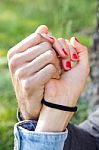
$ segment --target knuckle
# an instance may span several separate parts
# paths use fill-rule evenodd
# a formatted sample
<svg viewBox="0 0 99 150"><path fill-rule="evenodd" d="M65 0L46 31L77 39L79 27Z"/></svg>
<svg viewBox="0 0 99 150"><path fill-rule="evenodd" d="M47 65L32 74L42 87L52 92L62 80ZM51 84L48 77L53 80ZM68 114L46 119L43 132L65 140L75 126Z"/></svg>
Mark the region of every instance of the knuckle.
<svg viewBox="0 0 99 150"><path fill-rule="evenodd" d="M51 72L56 72L56 69L54 65L53 64L49 64L48 67Z"/></svg>
<svg viewBox="0 0 99 150"><path fill-rule="evenodd" d="M12 53L10 49L7 54L7 58L9 61L12 55Z"/></svg>
<svg viewBox="0 0 99 150"><path fill-rule="evenodd" d="M7 55L7 59L10 60L13 56L14 55L15 47L13 47L9 49Z"/></svg>
<svg viewBox="0 0 99 150"><path fill-rule="evenodd" d="M43 44L45 45L46 49L51 49L52 47L50 43L48 42L44 42Z"/></svg>
<svg viewBox="0 0 99 150"><path fill-rule="evenodd" d="M10 60L9 63L9 67L12 72L15 70L16 62L14 60Z"/></svg>
<svg viewBox="0 0 99 150"><path fill-rule="evenodd" d="M53 51L52 50L48 50L47 52L48 58L51 59L49 60L53 62L55 57Z"/></svg>
<svg viewBox="0 0 99 150"><path fill-rule="evenodd" d="M23 71L20 69L18 69L17 71L16 69L15 76L19 78L19 79L22 78L23 74Z"/></svg>
<svg viewBox="0 0 99 150"><path fill-rule="evenodd" d="M26 91L30 89L30 83L28 79L22 81L22 85L23 87Z"/></svg>
<svg viewBox="0 0 99 150"><path fill-rule="evenodd" d="M13 58L9 60L9 66L12 71L14 70L18 63L18 59L17 55L15 55L12 57Z"/></svg>

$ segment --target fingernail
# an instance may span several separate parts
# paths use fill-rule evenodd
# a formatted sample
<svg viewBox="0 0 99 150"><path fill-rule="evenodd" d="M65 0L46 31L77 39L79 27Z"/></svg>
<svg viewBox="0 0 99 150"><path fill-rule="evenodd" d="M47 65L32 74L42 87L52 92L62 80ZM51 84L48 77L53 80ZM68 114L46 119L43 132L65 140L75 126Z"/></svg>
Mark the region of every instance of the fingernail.
<svg viewBox="0 0 99 150"><path fill-rule="evenodd" d="M67 61L66 64L66 68L71 69L71 65L70 61Z"/></svg>
<svg viewBox="0 0 99 150"><path fill-rule="evenodd" d="M55 40L54 37L48 35L48 37L53 44Z"/></svg>
<svg viewBox="0 0 99 150"><path fill-rule="evenodd" d="M49 42L53 44L55 40L54 37L50 36L47 34L41 34L43 37L44 38L48 40Z"/></svg>
<svg viewBox="0 0 99 150"><path fill-rule="evenodd" d="M79 43L79 41L75 36L75 40Z"/></svg>
<svg viewBox="0 0 99 150"><path fill-rule="evenodd" d="M65 51L64 47L62 50L67 57L68 55L69 54Z"/></svg>
<svg viewBox="0 0 99 150"><path fill-rule="evenodd" d="M78 58L77 54L73 54L72 57L72 58L77 60Z"/></svg>

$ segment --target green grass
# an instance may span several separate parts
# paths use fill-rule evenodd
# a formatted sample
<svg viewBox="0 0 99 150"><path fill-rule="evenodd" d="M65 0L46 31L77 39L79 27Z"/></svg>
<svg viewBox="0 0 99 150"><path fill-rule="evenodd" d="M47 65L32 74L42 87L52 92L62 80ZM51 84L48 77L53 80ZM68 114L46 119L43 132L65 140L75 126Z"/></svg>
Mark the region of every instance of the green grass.
<svg viewBox="0 0 99 150"><path fill-rule="evenodd" d="M5 61L4 57L6 56L8 49L14 45L28 35L34 32L37 26L41 24L46 24L49 28L49 32L53 34L54 36L59 37L69 38L72 36L77 36L82 43L89 47L90 43L91 43L92 33L94 32L96 23L96 1L90 0L71 0L73 1L67 0L32 0L2 0L4 1L0 1L0 150L9 150L13 149L13 126L16 121L16 103L15 96L10 78L8 68L6 64L4 63ZM75 115L72 120L73 123L77 123L81 122L86 118L87 114L87 108L88 104L87 104L86 100L80 100L79 105L79 109L77 113Z"/></svg>

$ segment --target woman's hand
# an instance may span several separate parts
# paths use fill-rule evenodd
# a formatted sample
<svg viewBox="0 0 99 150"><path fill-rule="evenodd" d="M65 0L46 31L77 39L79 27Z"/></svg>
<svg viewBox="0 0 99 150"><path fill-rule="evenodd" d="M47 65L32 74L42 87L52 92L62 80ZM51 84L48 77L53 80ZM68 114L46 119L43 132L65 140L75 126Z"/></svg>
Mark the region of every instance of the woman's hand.
<svg viewBox="0 0 99 150"><path fill-rule="evenodd" d="M71 106L71 107L75 106L79 97L85 86L86 82L89 72L88 52L87 48L79 43L75 37L71 38L70 43L67 39L66 41L63 39L59 39L54 43L54 47L58 54L60 54L63 59L62 60L65 70L70 70L68 71L63 71L60 80L52 79L46 84L45 88L44 99L49 102L66 106ZM36 132L41 131L60 131L64 130L68 123L73 113L63 111L50 108L46 106L43 106L40 115L36 129ZM74 61L76 61L76 65L71 69L71 60ZM67 59L64 59L64 53L62 53L63 47L67 55Z"/></svg>
<svg viewBox="0 0 99 150"><path fill-rule="evenodd" d="M42 105L41 106L41 101L43 97L45 85L50 79L55 78L59 78L59 71L60 69L58 60L54 51L52 48L52 44L49 44L54 41L52 40L49 36L47 40L40 35L42 33L48 34L48 30L47 27L43 26L40 26L36 31L35 33L31 35L21 42L14 47L10 49L10 51L8 53L8 62L12 80L16 95L16 96L20 110L24 119L29 119L38 118Z"/></svg>

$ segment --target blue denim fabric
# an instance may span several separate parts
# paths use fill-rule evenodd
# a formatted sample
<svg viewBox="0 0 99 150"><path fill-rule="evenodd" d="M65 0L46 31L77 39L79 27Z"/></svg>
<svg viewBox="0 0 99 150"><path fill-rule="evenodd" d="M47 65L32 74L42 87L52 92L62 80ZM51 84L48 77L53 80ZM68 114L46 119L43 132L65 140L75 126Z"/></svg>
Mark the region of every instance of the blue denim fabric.
<svg viewBox="0 0 99 150"><path fill-rule="evenodd" d="M68 130L67 130L63 132L52 133L50 132L41 132L37 133L34 131L37 123L36 121L24 121L17 123L14 128L15 143L14 144L14 150L63 150L65 140L66 140L68 134Z"/></svg>

